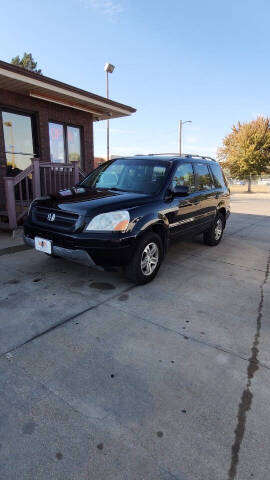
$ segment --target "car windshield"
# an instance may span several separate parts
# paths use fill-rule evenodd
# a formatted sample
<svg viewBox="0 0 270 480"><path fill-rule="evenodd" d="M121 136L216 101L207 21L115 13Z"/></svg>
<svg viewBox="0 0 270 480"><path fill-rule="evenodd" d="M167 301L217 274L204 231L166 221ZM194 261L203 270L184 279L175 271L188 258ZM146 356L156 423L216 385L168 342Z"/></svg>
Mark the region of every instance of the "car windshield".
<svg viewBox="0 0 270 480"><path fill-rule="evenodd" d="M106 162L95 170L81 182L80 186L99 189L106 189L110 190L131 192L149 194L154 194L158 192L164 184L167 173L170 166L170 162L154 160L155 159L118 159L112 162Z"/></svg>

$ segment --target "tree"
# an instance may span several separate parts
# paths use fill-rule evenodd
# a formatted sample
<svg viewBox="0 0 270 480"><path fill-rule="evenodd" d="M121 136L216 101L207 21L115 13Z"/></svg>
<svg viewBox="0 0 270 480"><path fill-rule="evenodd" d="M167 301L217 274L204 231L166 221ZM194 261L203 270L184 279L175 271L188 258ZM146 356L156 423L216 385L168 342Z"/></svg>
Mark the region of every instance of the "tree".
<svg viewBox="0 0 270 480"><path fill-rule="evenodd" d="M35 62L31 53L26 53L26 51L21 59L19 55L18 55L11 60L11 64L19 66L25 69L38 74L42 75L42 73L41 69L37 69L37 62Z"/></svg>
<svg viewBox="0 0 270 480"><path fill-rule="evenodd" d="M234 178L242 179L245 177L249 177L249 186L248 191L250 191L251 179L251 175L260 175L266 172L270 165L270 119L267 117L258 116L257 119L250 122L233 125L232 132L223 139L223 146L218 151L218 157L224 167L230 171L230 175Z"/></svg>

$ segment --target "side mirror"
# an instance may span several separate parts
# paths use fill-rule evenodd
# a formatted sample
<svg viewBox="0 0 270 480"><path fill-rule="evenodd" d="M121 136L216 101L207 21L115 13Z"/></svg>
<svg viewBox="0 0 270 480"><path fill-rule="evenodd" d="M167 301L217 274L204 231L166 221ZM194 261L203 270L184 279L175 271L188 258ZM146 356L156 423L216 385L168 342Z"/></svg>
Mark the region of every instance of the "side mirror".
<svg viewBox="0 0 270 480"><path fill-rule="evenodd" d="M190 188L187 186L179 186L175 185L177 186L173 187L171 191L174 196L185 197L183 196L188 196L190 193Z"/></svg>

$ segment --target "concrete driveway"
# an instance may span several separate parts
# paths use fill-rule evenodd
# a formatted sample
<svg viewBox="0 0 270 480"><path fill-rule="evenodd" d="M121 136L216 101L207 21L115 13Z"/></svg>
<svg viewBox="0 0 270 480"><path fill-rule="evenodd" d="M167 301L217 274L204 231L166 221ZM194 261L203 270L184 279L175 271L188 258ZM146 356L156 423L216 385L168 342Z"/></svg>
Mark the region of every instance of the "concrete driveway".
<svg viewBox="0 0 270 480"><path fill-rule="evenodd" d="M48 257L33 251L5 245L0 254L1 281L0 304L0 478L7 480L162 480L265 480L269 479L270 419L270 301L269 271L270 255L270 195L242 195L232 198L232 214L222 243L217 248L206 247L199 238L173 243L156 280L147 286L133 287L117 272L101 272Z"/></svg>

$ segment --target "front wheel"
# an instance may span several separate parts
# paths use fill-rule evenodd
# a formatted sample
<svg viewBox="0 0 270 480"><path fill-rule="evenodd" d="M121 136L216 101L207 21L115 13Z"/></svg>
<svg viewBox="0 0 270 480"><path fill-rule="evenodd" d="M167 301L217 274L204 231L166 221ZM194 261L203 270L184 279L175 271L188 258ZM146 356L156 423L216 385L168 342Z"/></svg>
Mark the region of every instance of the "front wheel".
<svg viewBox="0 0 270 480"><path fill-rule="evenodd" d="M148 232L140 241L133 257L129 264L125 268L125 275L128 280L138 285L147 283L153 280L157 274L161 264L163 257L163 248L161 239L158 234L152 232Z"/></svg>
<svg viewBox="0 0 270 480"><path fill-rule="evenodd" d="M212 226L206 231L205 231L203 235L205 245L216 246L221 241L224 231L225 223L224 216L220 213L218 213Z"/></svg>

